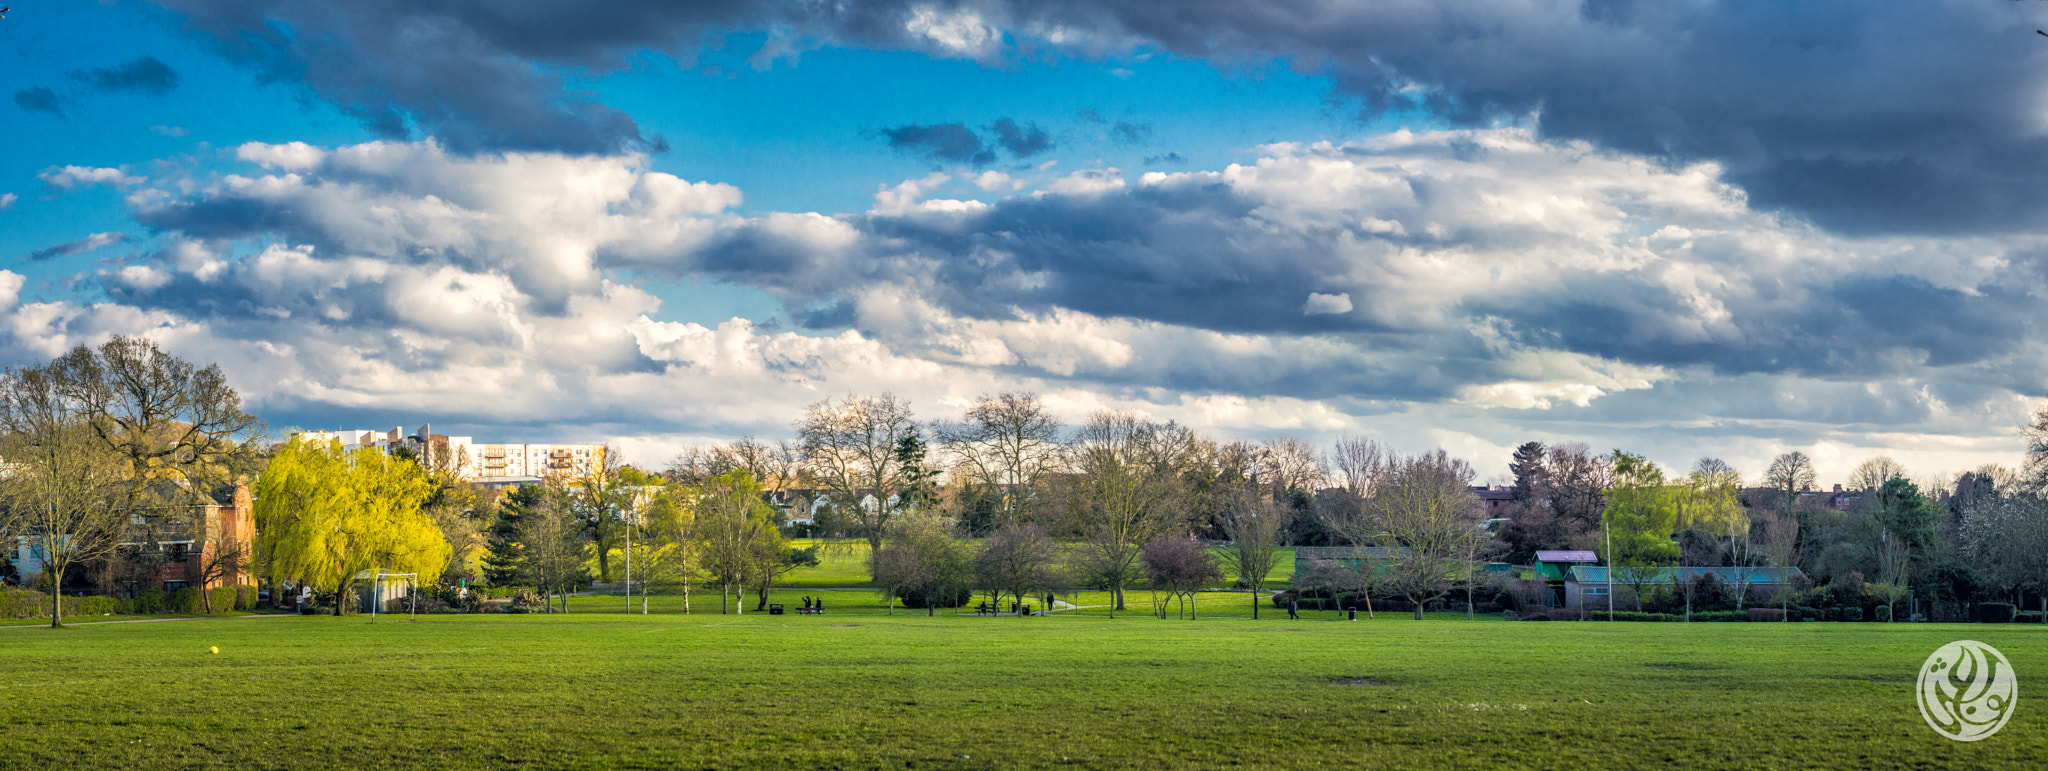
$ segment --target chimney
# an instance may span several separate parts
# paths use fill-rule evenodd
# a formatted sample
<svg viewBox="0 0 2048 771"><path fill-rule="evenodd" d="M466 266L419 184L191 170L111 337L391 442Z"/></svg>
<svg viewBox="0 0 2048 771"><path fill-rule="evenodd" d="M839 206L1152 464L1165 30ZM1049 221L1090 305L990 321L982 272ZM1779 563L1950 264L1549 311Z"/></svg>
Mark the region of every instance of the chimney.
<svg viewBox="0 0 2048 771"><path fill-rule="evenodd" d="M1838 483L1833 485L1833 491L1837 493L1844 492L1841 484Z"/></svg>

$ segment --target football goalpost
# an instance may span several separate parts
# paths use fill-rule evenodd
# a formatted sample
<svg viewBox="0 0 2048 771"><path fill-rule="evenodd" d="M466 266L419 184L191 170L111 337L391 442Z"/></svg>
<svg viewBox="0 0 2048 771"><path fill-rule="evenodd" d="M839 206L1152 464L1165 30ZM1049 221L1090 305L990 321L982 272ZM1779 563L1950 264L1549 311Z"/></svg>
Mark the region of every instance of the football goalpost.
<svg viewBox="0 0 2048 771"><path fill-rule="evenodd" d="M371 593L372 604L371 623L375 622L378 609L383 603L380 591L381 580L386 577L397 578L405 578L408 589L407 593L409 616L409 620L416 621L416 573L389 573L379 572L373 575L373 581Z"/></svg>

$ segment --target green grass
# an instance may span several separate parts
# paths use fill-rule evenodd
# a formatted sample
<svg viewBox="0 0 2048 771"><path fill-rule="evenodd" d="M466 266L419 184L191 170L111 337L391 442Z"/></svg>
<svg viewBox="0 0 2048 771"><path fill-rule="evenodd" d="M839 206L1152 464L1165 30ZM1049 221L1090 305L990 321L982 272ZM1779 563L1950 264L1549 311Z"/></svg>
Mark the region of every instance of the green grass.
<svg viewBox="0 0 2048 771"><path fill-rule="evenodd" d="M620 597L578 598L567 616L466 616L222 619L0 631L1 767L462 768L942 767L1557 768L2033 768L2048 760L2048 712L2026 697L2001 735L1971 745L1941 740L1920 722L1911 684L1919 663L1937 646L1963 637L1995 644L2012 659L2023 685L2048 681L2048 629L1989 625L1472 623L1457 619L1183 621L1133 617L1005 618L882 616L854 604L859 592L824 593L845 603L827 617L704 614L625 615Z"/></svg>

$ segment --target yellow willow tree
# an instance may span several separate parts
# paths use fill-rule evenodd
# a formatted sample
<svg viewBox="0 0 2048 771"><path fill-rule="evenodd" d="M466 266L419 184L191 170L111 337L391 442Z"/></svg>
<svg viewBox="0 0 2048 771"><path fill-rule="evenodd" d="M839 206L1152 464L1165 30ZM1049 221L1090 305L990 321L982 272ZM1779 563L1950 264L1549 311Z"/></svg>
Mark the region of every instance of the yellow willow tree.
<svg viewBox="0 0 2048 771"><path fill-rule="evenodd" d="M363 571L416 573L421 585L437 581L448 564L452 549L435 523L421 508L436 491L436 483L418 464L368 448L345 452L337 441L322 444L294 439L274 455L258 481L254 516L259 535L256 546L261 562L268 565L272 581L289 580L336 593L335 615L341 615L347 591Z"/></svg>

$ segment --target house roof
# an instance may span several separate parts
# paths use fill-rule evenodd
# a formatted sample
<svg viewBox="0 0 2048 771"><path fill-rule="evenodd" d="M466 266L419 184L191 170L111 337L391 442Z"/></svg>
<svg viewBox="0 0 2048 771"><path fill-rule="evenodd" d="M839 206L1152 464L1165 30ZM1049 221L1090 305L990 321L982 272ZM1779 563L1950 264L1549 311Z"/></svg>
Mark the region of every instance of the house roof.
<svg viewBox="0 0 2048 771"><path fill-rule="evenodd" d="M1749 567L1729 567L1638 568L1647 583L1669 583L1673 569L1679 571L1681 580L1690 581L1709 574L1729 584L1740 582L1755 585L1774 585L1786 583L1790 577L1804 575L1799 568ZM1574 565L1568 575L1579 583L1604 583L1608 581L1608 567L1593 565ZM1615 578L1623 580L1630 578L1630 568L1622 568Z"/></svg>
<svg viewBox="0 0 2048 771"><path fill-rule="evenodd" d="M1513 488L1496 486L1475 486L1472 491L1482 500L1507 501L1513 498Z"/></svg>
<svg viewBox="0 0 2048 771"><path fill-rule="evenodd" d="M1591 563L1600 561L1594 551L1546 550L1538 550L1536 554L1536 559L1541 562L1552 563Z"/></svg>

